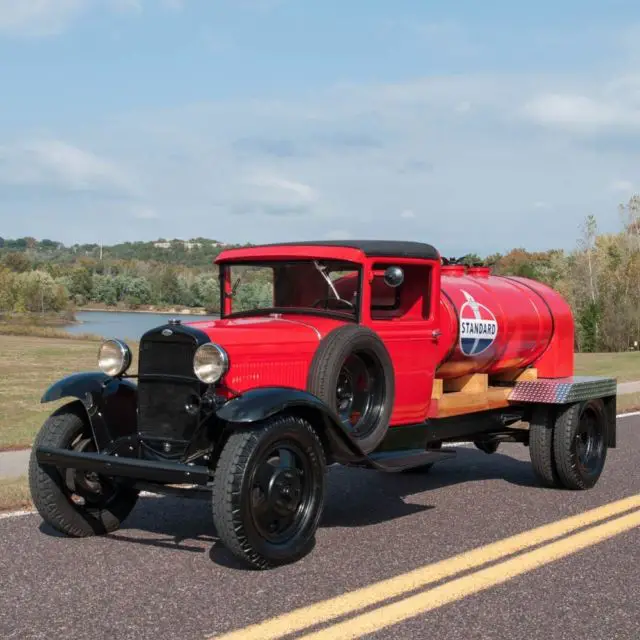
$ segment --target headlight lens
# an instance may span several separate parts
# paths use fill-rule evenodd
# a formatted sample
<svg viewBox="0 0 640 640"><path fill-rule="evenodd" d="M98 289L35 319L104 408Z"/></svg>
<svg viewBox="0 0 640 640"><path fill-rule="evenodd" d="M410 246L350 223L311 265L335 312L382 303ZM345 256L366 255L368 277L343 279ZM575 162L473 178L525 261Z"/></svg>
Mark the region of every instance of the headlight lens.
<svg viewBox="0 0 640 640"><path fill-rule="evenodd" d="M106 374L113 377L123 374L130 366L132 359L131 351L127 344L117 339L111 339L104 342L99 349L98 360L98 367Z"/></svg>
<svg viewBox="0 0 640 640"><path fill-rule="evenodd" d="M220 346L213 343L207 343L200 346L196 351L194 355L193 365L195 374L203 383L210 384L217 382L228 370L229 362L227 354Z"/></svg>

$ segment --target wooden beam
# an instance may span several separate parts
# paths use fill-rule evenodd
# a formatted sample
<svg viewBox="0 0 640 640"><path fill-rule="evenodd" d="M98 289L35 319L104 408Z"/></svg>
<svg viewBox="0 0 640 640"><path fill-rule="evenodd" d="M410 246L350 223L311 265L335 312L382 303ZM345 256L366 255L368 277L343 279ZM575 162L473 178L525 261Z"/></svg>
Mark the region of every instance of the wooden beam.
<svg viewBox="0 0 640 640"><path fill-rule="evenodd" d="M458 392L468 394L477 394L486 393L488 390L488 374L476 373L463 376L458 378L448 379L444 381L444 388L445 394L452 392Z"/></svg>
<svg viewBox="0 0 640 640"><path fill-rule="evenodd" d="M491 387L487 392L481 393L469 393L465 391L446 393L437 401L438 407L437 414L432 417L441 418L465 414L480 411L502 408L509 406L508 398L512 391L510 387Z"/></svg>
<svg viewBox="0 0 640 640"><path fill-rule="evenodd" d="M443 389L443 379L439 378L435 378L433 383L432 392L432 399L438 400L442 397L444 392Z"/></svg>
<svg viewBox="0 0 640 640"><path fill-rule="evenodd" d="M495 382L511 382L530 381L537 380L538 377L536 368L531 367L524 369L511 369L491 376L491 380Z"/></svg>

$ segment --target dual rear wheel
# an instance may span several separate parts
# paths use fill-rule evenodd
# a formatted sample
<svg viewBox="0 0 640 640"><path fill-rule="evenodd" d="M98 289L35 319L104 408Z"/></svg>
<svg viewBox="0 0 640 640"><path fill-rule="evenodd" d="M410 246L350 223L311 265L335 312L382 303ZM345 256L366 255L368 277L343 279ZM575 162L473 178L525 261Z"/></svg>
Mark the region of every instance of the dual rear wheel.
<svg viewBox="0 0 640 640"><path fill-rule="evenodd" d="M596 399L564 406L555 406L541 405L535 408L530 424L530 453L534 472L543 485L550 487L583 490L592 488L597 482L603 470L607 454L607 422L603 400Z"/></svg>

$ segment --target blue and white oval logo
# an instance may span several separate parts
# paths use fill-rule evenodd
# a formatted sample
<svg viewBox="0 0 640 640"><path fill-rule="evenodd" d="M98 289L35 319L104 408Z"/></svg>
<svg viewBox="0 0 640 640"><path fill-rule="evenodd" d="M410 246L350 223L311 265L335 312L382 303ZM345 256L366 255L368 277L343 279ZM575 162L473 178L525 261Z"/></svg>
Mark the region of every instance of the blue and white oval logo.
<svg viewBox="0 0 640 640"><path fill-rule="evenodd" d="M487 350L493 343L498 333L498 325L494 314L485 306L479 303L467 292L462 290L467 301L460 307L460 336L459 341L462 354L469 356L476 356Z"/></svg>

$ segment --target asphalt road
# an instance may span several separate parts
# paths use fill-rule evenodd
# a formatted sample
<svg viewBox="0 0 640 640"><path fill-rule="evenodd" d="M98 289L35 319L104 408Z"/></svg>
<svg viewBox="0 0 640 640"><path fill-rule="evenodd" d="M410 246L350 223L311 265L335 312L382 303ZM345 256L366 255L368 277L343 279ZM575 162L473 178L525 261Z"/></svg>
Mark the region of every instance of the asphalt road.
<svg viewBox="0 0 640 640"><path fill-rule="evenodd" d="M286 637L325 638L521 638L545 640L582 637L636 640L640 635L640 416L619 419L619 448L610 451L605 472L596 488L587 492L554 491L536 487L525 447L505 445L492 457L470 448L460 448L457 460L440 463L429 475L392 475L333 467L329 473L329 497L315 550L299 563L267 572L247 571L216 543L208 502L150 497L142 498L124 529L106 538L74 540L56 536L34 514L0 519L0 638L54 638L203 640L237 630L236 638L281 638L286 629L300 630ZM250 631L245 627L332 598L337 599ZM564 519L582 514L576 521Z"/></svg>

